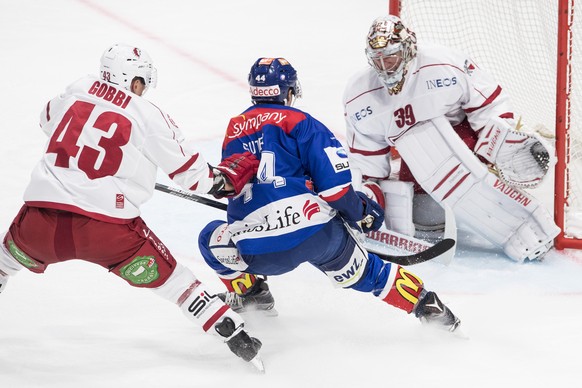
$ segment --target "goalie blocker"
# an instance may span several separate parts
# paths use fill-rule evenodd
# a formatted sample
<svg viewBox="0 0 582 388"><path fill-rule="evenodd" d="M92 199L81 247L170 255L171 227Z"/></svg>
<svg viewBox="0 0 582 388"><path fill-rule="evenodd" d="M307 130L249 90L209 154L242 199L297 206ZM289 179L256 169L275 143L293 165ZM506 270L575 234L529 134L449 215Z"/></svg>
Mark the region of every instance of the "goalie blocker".
<svg viewBox="0 0 582 388"><path fill-rule="evenodd" d="M442 117L419 123L394 142L420 186L437 202L449 205L453 210L458 223L466 225L483 237L503 249L510 258L518 262L540 259L552 246L553 240L560 231L549 213L538 200L519 189L498 178L481 162L455 133L449 122Z"/></svg>

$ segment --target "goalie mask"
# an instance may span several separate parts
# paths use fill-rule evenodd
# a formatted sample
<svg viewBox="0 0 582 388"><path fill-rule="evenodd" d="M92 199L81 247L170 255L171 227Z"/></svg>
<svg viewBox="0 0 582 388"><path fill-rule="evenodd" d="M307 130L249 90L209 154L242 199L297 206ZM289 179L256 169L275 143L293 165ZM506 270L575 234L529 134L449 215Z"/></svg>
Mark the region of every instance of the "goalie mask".
<svg viewBox="0 0 582 388"><path fill-rule="evenodd" d="M406 68L408 64L416 55L417 50L415 34L403 25L402 21L397 16L389 15L375 19L367 35L365 52L370 65L376 72L391 93L398 93L402 86L406 72Z"/></svg>
<svg viewBox="0 0 582 388"><path fill-rule="evenodd" d="M101 57L100 78L107 82L124 88L131 92L131 83L137 77L142 78L145 84L144 94L150 86L155 88L157 81L157 74L156 70L153 66L150 56L144 51L136 47L123 44L115 44L106 50Z"/></svg>
<svg viewBox="0 0 582 388"><path fill-rule="evenodd" d="M300 98L302 95L301 87L295 70L288 61L283 58L260 58L252 65L248 78L248 82L253 103L270 103L283 104L288 106L292 106L296 98ZM291 95L288 102L288 93L291 89Z"/></svg>

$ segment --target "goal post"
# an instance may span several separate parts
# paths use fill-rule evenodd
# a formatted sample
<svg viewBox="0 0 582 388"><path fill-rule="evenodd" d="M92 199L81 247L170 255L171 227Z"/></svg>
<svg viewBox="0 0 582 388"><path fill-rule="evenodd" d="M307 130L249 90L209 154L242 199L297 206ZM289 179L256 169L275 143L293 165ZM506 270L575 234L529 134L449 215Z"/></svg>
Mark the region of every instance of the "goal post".
<svg viewBox="0 0 582 388"><path fill-rule="evenodd" d="M468 54L480 65L491 73L510 96L516 112L528 127L555 143L557 162L554 174L553 193L554 219L562 231L555 241L556 249L572 248L582 250L582 127L576 125L582 122L582 103L577 95L580 91L578 75L581 68L582 49L576 40L582 39L582 33L574 18L574 0L389 0L387 12L399 16L416 33L419 43L430 41L457 48Z"/></svg>

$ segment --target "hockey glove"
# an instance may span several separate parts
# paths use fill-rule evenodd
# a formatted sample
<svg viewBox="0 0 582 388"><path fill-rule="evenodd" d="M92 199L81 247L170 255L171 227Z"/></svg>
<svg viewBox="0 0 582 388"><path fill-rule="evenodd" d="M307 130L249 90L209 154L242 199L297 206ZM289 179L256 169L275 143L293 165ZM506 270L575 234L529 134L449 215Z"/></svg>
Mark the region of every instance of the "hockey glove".
<svg viewBox="0 0 582 388"><path fill-rule="evenodd" d="M238 195L246 184L251 180L258 170L259 161L251 152L245 152L241 154L234 154L224 159L218 166L214 167L214 184L209 193L215 197L220 198Z"/></svg>
<svg viewBox="0 0 582 388"><path fill-rule="evenodd" d="M368 197L364 192L356 191L357 195L359 196L363 203L364 207L364 211L363 218L361 222L361 227L363 232L366 233L380 229L383 224L384 220L384 211L382 207L376 202Z"/></svg>
<svg viewBox="0 0 582 388"><path fill-rule="evenodd" d="M515 131L504 119L495 118L490 120L483 130L479 133L479 137L474 150L476 154L484 158L489 162L495 165L500 178L512 186L526 188L533 188L539 185L549 169L556 162L550 155L549 147L536 135Z"/></svg>
<svg viewBox="0 0 582 388"><path fill-rule="evenodd" d="M249 336L244 330L242 325L236 327L234 322L231 318L226 317L218 324L215 327L216 332L224 338L227 345L232 352L239 357L248 362L257 356L262 344L258 339Z"/></svg>

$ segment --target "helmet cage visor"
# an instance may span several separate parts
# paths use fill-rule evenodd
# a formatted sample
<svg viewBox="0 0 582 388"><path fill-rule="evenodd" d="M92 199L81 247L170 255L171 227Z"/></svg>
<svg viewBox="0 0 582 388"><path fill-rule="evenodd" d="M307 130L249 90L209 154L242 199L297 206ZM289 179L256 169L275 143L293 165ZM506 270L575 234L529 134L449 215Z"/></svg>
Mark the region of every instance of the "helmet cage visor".
<svg viewBox="0 0 582 388"><path fill-rule="evenodd" d="M393 74L397 73L402 70L403 60L403 55L401 50L389 54L388 55L384 49L380 51L374 51L368 53L368 59L369 63L377 72L385 74L389 76Z"/></svg>

